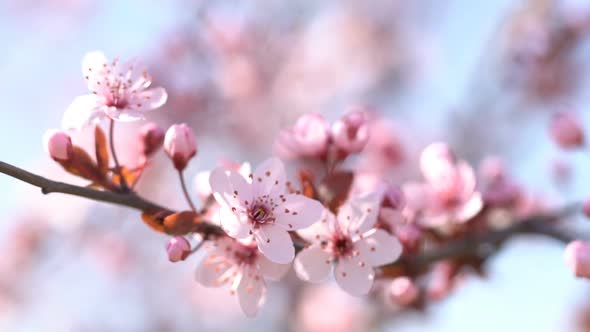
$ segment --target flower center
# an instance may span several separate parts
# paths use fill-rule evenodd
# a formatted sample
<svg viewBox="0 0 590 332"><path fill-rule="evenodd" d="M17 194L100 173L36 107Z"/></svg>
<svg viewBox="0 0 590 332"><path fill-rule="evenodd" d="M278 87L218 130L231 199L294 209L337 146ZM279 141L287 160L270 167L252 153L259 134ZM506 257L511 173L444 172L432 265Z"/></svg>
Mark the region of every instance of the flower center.
<svg viewBox="0 0 590 332"><path fill-rule="evenodd" d="M249 217L254 223L259 224L263 224L268 222L272 222L274 221L274 217L273 216L272 211L267 205L263 204L254 204L250 210L249 208Z"/></svg>
<svg viewBox="0 0 590 332"><path fill-rule="evenodd" d="M350 256L353 252L354 246L351 238L342 234L339 234L334 236L331 242L331 249L335 256L340 257L345 257Z"/></svg>
<svg viewBox="0 0 590 332"><path fill-rule="evenodd" d="M257 256L257 247L246 246L242 245L238 245L239 248L235 250L234 254L234 258L237 264L240 265L244 264L247 265L252 265L255 263Z"/></svg>
<svg viewBox="0 0 590 332"><path fill-rule="evenodd" d="M124 82L123 84L119 79L115 79L115 83L112 83L107 80L107 84L109 91L106 102L106 105L110 107L114 107L118 109L123 109L128 106L128 102L126 96L127 90L127 86Z"/></svg>

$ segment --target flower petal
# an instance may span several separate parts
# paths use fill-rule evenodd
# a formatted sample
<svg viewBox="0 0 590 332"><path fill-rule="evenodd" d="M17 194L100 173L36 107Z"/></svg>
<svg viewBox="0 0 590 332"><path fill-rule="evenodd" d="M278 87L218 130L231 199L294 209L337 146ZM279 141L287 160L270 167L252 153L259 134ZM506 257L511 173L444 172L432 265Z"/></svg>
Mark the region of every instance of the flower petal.
<svg viewBox="0 0 590 332"><path fill-rule="evenodd" d="M263 304L265 300L266 286L262 277L251 269L245 269L243 272L237 288L237 293L241 309L248 317L255 317L259 309Z"/></svg>
<svg viewBox="0 0 590 332"><path fill-rule="evenodd" d="M340 207L337 218L341 228L351 234L361 234L373 228L377 220L380 202L380 196L376 193L373 193L361 196L350 200L342 206Z"/></svg>
<svg viewBox="0 0 590 332"><path fill-rule="evenodd" d="M274 213L277 225L281 225L289 230L301 229L309 226L320 220L325 209L320 202L299 194L287 194L281 198L282 202L279 204Z"/></svg>
<svg viewBox="0 0 590 332"><path fill-rule="evenodd" d="M335 279L339 286L345 291L352 295L357 296L365 295L370 291L373 284L374 274L373 268L369 264L364 262L358 257L350 257L352 258L341 259L337 264L335 270Z"/></svg>
<svg viewBox="0 0 590 332"><path fill-rule="evenodd" d="M456 222L461 223L468 221L477 215L481 210L483 206L483 200L479 192L477 192L472 194L471 198L465 202L463 205L458 208L454 216Z"/></svg>
<svg viewBox="0 0 590 332"><path fill-rule="evenodd" d="M295 259L294 264L294 268L297 274L302 280L312 282L320 282L327 278L332 269L332 258L330 254L323 250L318 246L312 246L305 249L300 252Z"/></svg>
<svg viewBox="0 0 590 332"><path fill-rule="evenodd" d="M218 203L223 206L229 206L225 199L225 193L231 193L232 189L228 176L223 168L219 167L212 171L209 177L209 182L212 192Z"/></svg>
<svg viewBox="0 0 590 332"><path fill-rule="evenodd" d="M105 65L109 65L109 61L103 53L99 51L92 51L85 55L82 61L82 72L87 81L89 91L95 91L102 87L96 82L103 80L106 74Z"/></svg>
<svg viewBox="0 0 590 332"><path fill-rule="evenodd" d="M119 109L115 107L105 107L104 109L108 117L116 121L125 122L131 122L145 119L143 112L137 110L127 109Z"/></svg>
<svg viewBox="0 0 590 332"><path fill-rule="evenodd" d="M294 259L294 247L290 235L283 227L272 224L266 224L254 231L255 238L259 249L267 258L276 263L283 264L288 264Z"/></svg>
<svg viewBox="0 0 590 332"><path fill-rule="evenodd" d="M372 266L379 266L393 262L399 258L403 249L401 244L397 238L380 229L376 229L366 237L355 243L359 249L362 259L366 260L367 263Z"/></svg>
<svg viewBox="0 0 590 332"><path fill-rule="evenodd" d="M137 95L137 97L140 101L142 105L141 110L145 111L149 111L160 107L166 103L168 97L167 93L165 89L161 87L155 87L157 88L150 89L142 92Z"/></svg>
<svg viewBox="0 0 590 332"><path fill-rule="evenodd" d="M62 129L81 129L89 125L94 121L99 119L105 116L98 109L98 96L92 94L76 97L65 111L62 120Z"/></svg>
<svg viewBox="0 0 590 332"><path fill-rule="evenodd" d="M197 282L207 287L218 287L223 285L232 278L223 279L230 274L228 272L233 266L229 260L224 257L218 248L214 248L201 262L198 266L195 274Z"/></svg>
<svg viewBox="0 0 590 332"><path fill-rule="evenodd" d="M246 238L250 236L251 228L245 215L240 213L235 213L228 207L223 207L219 208L219 213L220 223L223 230L231 237L238 239L242 239Z"/></svg>
<svg viewBox="0 0 590 332"><path fill-rule="evenodd" d="M250 203L252 200L252 193L250 184L238 173L233 171L227 171L223 168L219 167L212 171L209 180L210 185L214 195L219 204L231 208L233 207L241 211L246 209L246 202Z"/></svg>
<svg viewBox="0 0 590 332"><path fill-rule="evenodd" d="M313 243L318 243L322 241L327 241L335 231L336 223L336 218L328 209L324 209L321 219L317 222L306 228L298 230L297 233L306 240Z"/></svg>
<svg viewBox="0 0 590 332"><path fill-rule="evenodd" d="M259 255L257 260L258 268L260 272L265 278L270 280L277 281L281 279L288 271L290 267L290 264L278 264L271 261L263 255Z"/></svg>
<svg viewBox="0 0 590 332"><path fill-rule="evenodd" d="M285 192L286 175L284 166L281 160L277 158L269 158L258 166L253 174L252 183L254 187L253 191L256 196L270 195L272 197L277 196Z"/></svg>
<svg viewBox="0 0 590 332"><path fill-rule="evenodd" d="M231 195L230 197L226 197L227 202L232 202L237 201L233 204L240 206L247 206L252 203L253 199L252 191L252 187L246 180L242 175L237 172L233 171L229 171L228 179L233 190L225 195Z"/></svg>

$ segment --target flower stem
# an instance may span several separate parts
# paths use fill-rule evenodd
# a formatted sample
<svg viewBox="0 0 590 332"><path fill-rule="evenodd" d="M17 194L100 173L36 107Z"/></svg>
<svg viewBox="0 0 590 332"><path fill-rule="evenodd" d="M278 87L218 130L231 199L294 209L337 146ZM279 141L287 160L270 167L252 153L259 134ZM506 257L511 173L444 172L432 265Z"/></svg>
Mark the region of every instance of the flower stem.
<svg viewBox="0 0 590 332"><path fill-rule="evenodd" d="M124 176L119 162L117 156L116 151L114 145L114 131L115 121L112 119L110 119L109 138L110 147L112 156L115 164L115 172L119 175L120 179L121 189L124 191L128 191L129 189Z"/></svg>
<svg viewBox="0 0 590 332"><path fill-rule="evenodd" d="M196 212L196 209L191 199L187 189L186 184L183 173L181 170L178 170L180 181L184 195L192 211Z"/></svg>

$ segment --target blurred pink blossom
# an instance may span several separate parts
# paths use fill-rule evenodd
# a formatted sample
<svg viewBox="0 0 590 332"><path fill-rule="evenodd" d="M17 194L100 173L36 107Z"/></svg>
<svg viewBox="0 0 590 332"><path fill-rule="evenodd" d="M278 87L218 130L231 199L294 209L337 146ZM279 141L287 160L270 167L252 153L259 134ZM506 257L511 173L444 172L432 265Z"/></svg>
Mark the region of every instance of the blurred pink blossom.
<svg viewBox="0 0 590 332"><path fill-rule="evenodd" d="M369 127L367 115L363 109L356 106L339 120L333 124L331 130L334 143L339 149L347 153L357 153L363 150L369 139Z"/></svg>
<svg viewBox="0 0 590 332"><path fill-rule="evenodd" d="M560 146L565 149L571 149L579 147L584 144L585 138L585 134L579 119L572 113L568 112L559 112L554 114L550 125L550 133L554 141Z"/></svg>
<svg viewBox="0 0 590 332"><path fill-rule="evenodd" d="M442 226L452 223L463 223L474 217L484 207L481 195L476 189L476 180L473 168L464 161L458 161L448 146L443 143L434 143L425 148L420 159L420 166L426 183L408 183L403 186L406 197L411 197L408 201L411 208L424 211L422 220L426 225L434 227Z"/></svg>
<svg viewBox="0 0 590 332"><path fill-rule="evenodd" d="M407 277L397 277L391 282L390 291L390 295L394 302L401 305L408 305L416 301L419 295L419 291L417 287L411 279Z"/></svg>
<svg viewBox="0 0 590 332"><path fill-rule="evenodd" d="M568 266L577 277L590 278L590 243L585 242L581 241L574 241L569 243L564 252L564 257L565 261Z"/></svg>
<svg viewBox="0 0 590 332"><path fill-rule="evenodd" d="M245 314L251 317L255 316L265 301L266 291L266 285L264 279L275 280L281 279L288 270L290 265L274 263L260 254L252 238L239 241L226 237L222 237L214 241L212 246L203 248L209 251L198 267L196 273L196 278L198 282L207 287L218 287L230 284L231 292L237 294L240 307Z"/></svg>
<svg viewBox="0 0 590 332"><path fill-rule="evenodd" d="M324 157L327 151L330 138L329 126L326 120L319 114L313 113L303 115L298 119L293 128L282 131L275 145L275 150L281 157L290 158L305 157L320 158Z"/></svg>

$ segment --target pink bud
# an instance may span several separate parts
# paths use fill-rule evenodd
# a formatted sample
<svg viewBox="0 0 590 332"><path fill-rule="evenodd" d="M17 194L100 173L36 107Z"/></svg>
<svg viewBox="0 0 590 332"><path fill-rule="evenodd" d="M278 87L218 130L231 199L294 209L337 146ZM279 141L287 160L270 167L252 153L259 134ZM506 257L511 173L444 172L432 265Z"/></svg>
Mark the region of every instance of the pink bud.
<svg viewBox="0 0 590 332"><path fill-rule="evenodd" d="M479 173L484 183L492 183L503 180L506 176L506 170L504 162L501 158L494 156L487 156L481 163L479 167Z"/></svg>
<svg viewBox="0 0 590 332"><path fill-rule="evenodd" d="M446 143L439 142L428 145L422 152L420 158L420 168L425 178L429 179L432 177L437 177L438 173L447 169L449 165L452 165L456 163L456 158L449 146Z"/></svg>
<svg viewBox="0 0 590 332"><path fill-rule="evenodd" d="M340 150L349 153L357 153L363 150L369 139L369 126L366 113L361 111L354 111L349 113L333 124L331 130L334 143Z"/></svg>
<svg viewBox="0 0 590 332"><path fill-rule="evenodd" d="M417 299L419 295L419 291L414 282L410 278L406 277L397 277L392 281L390 289L390 293L393 300L397 303L401 305L408 305L412 303Z"/></svg>
<svg viewBox="0 0 590 332"><path fill-rule="evenodd" d="M53 129L46 131L43 139L46 150L53 159L57 161L66 161L71 159L73 155L73 148L70 136L64 132Z"/></svg>
<svg viewBox="0 0 590 332"><path fill-rule="evenodd" d="M405 199L404 194L400 187L392 185L389 185L385 191L384 194L383 206L397 210L401 210L405 205Z"/></svg>
<svg viewBox="0 0 590 332"><path fill-rule="evenodd" d="M584 215L588 218L590 218L590 200L586 200L583 204L582 208L583 210Z"/></svg>
<svg viewBox="0 0 590 332"><path fill-rule="evenodd" d="M167 242L166 249L168 257L171 262L176 262L185 260L191 252L191 247L188 241L183 236L177 236L172 238Z"/></svg>
<svg viewBox="0 0 590 332"><path fill-rule="evenodd" d="M186 166L189 160L197 154L197 148L195 138L191 129L184 123L180 124L175 124L169 128L165 135L164 144L164 148L166 152L172 160L176 169L183 170Z"/></svg>
<svg viewBox="0 0 590 332"><path fill-rule="evenodd" d="M414 252L418 250L422 241L423 236L423 232L419 227L414 224L408 223L396 227L394 232L396 236L402 244L404 248L404 252Z"/></svg>
<svg viewBox="0 0 590 332"><path fill-rule="evenodd" d="M577 240L569 243L564 252L564 256L566 263L573 272L578 277L590 278L590 243L588 243Z"/></svg>
<svg viewBox="0 0 590 332"><path fill-rule="evenodd" d="M150 156L159 149L162 145L164 141L165 132L161 127L154 123L149 123L141 127L140 132L140 138L143 145L143 154L146 156Z"/></svg>
<svg viewBox="0 0 590 332"><path fill-rule="evenodd" d="M550 126L550 133L556 143L563 148L568 149L577 148L584 144L585 137L584 136L584 132L579 120L573 113L559 112L553 116Z"/></svg>
<svg viewBox="0 0 590 332"><path fill-rule="evenodd" d="M302 115L293 126L292 134L300 154L304 156L321 156L326 152L329 138L329 126L325 119L321 115L313 113Z"/></svg>
<svg viewBox="0 0 590 332"><path fill-rule="evenodd" d="M577 277L590 278L590 243L579 241L572 241L566 248L564 252L564 256L566 263L569 267L574 273Z"/></svg>

